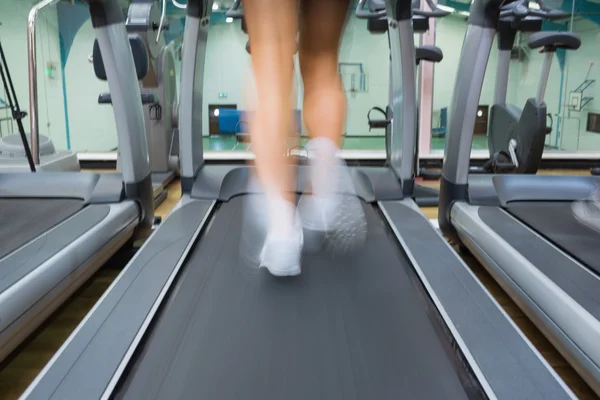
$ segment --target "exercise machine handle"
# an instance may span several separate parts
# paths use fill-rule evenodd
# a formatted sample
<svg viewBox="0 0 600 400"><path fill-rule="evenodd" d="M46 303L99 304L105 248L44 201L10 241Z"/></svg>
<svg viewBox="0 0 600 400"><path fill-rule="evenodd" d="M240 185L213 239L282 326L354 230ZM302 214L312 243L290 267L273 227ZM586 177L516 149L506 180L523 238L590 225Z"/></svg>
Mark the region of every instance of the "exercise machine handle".
<svg viewBox="0 0 600 400"><path fill-rule="evenodd" d="M362 19L378 19L386 16L386 9L382 9L377 11L371 11L364 8L365 4L368 0L359 0L356 9L356 14L357 18Z"/></svg>
<svg viewBox="0 0 600 400"><path fill-rule="evenodd" d="M421 10L418 6L413 8L413 14L419 16L423 16L433 18L442 18L448 16L451 12L440 9L432 0L426 0L427 4L432 11Z"/></svg>

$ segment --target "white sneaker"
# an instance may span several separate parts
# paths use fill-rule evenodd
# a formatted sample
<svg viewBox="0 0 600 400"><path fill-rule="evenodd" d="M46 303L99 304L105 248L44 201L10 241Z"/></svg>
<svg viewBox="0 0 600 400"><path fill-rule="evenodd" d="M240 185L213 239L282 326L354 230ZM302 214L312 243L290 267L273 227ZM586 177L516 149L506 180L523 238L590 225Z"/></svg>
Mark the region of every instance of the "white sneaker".
<svg viewBox="0 0 600 400"><path fill-rule="evenodd" d="M280 277L287 276L295 276L301 274L301 256L303 244L303 234L301 224L298 217L295 223L291 230L287 234L268 232L260 256L260 267L266 267L272 275Z"/></svg>
<svg viewBox="0 0 600 400"><path fill-rule="evenodd" d="M600 201L598 200L600 197L599 193L595 193L590 199L586 200L577 201L572 203L572 210L575 217L579 222L600 233Z"/></svg>
<svg viewBox="0 0 600 400"><path fill-rule="evenodd" d="M300 199L298 208L302 216L302 222L312 250L320 247L320 242L324 242L327 248L334 253L345 252L366 242L367 224L362 204L355 194L354 185L348 168L342 160L334 156L331 147L334 143L316 139L307 145L309 153L326 158L314 159L311 165L311 179L313 186L313 195L303 195Z"/></svg>

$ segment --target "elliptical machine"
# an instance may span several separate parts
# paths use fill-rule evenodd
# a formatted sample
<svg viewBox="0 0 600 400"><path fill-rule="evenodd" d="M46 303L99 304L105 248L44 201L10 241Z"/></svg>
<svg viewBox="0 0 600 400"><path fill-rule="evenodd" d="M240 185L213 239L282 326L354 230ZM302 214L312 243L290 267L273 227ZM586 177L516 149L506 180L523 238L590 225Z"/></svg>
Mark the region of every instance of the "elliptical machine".
<svg viewBox="0 0 600 400"><path fill-rule="evenodd" d="M155 202L156 207L167 197L166 187L179 173L178 108L178 103L174 43L165 44L163 33L169 27L164 21L164 9L161 13L156 0L134 0L129 7L126 24L141 91L141 100L144 107L144 111L147 139ZM102 58L96 41L94 45L93 58L94 69L97 77L102 80L106 80ZM98 96L98 104L112 104L111 93L103 93ZM116 164L119 171L119 157Z"/></svg>
<svg viewBox="0 0 600 400"><path fill-rule="evenodd" d="M386 5L385 0L367 0L368 11L360 9L356 14L358 18L367 18L369 32L375 34L388 33L388 22L386 17L374 18L377 13L385 12ZM369 129L385 129L386 143L386 154L390 154L391 123L393 116L391 107L388 105L385 110L380 107L372 107L367 114ZM413 12L413 32L418 33L428 32L429 26L429 17L438 18L447 16L449 12L438 9L432 1L427 0L428 6L434 11L424 11L420 9L420 2L417 0L412 2ZM438 205L439 199L439 194L438 190L414 184L413 197L419 206L434 207ZM422 46L415 49L416 66L419 66L421 61L425 61L437 63L443 59L443 52L437 46ZM418 118L416 118L415 130L413 134L415 135L414 163L413 168L416 177L432 180L439 179L439 175L420 168L418 152L419 147ZM374 111L381 114L383 118L373 118ZM390 97L393 89L390 86ZM392 72L390 69L390 83Z"/></svg>
<svg viewBox="0 0 600 400"><path fill-rule="evenodd" d="M574 40L572 35L563 32L541 31L543 20L554 20L568 16L564 12L548 8L542 0L518 0L501 7L497 38L499 52L493 104L490 112L488 132L488 147L492 157L479 172L535 174L540 167L546 136L551 133L553 127L546 124L548 115L544 97L553 57L557 49L575 50L579 48L581 41ZM541 48L545 56L540 75L536 97L528 99L523 109L506 103L510 59L517 32L539 32L529 38L528 47L533 50ZM531 8L535 3L539 8Z"/></svg>

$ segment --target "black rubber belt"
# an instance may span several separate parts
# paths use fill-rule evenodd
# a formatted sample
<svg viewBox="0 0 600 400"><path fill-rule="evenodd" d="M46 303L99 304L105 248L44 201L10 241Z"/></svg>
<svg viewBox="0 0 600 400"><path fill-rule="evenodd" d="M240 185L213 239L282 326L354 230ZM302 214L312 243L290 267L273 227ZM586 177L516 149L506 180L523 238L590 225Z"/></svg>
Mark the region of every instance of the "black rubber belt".
<svg viewBox="0 0 600 400"><path fill-rule="evenodd" d="M507 210L516 217L544 237L551 241L558 247L596 272L600 274L600 233L588 227L577 221L573 214L570 202L524 202L520 203L509 203Z"/></svg>
<svg viewBox="0 0 600 400"><path fill-rule="evenodd" d="M118 389L117 398L144 399L329 399L466 399L466 395L455 370L430 320L407 272L408 265L387 233L376 211L365 205L369 223L368 244L358 253L336 258L320 253L304 256L301 277L284 279L271 277L265 270L257 270L241 259L239 251L241 236L255 233L242 230L243 197L237 197L221 207L204 236L190 257L170 296Z"/></svg>

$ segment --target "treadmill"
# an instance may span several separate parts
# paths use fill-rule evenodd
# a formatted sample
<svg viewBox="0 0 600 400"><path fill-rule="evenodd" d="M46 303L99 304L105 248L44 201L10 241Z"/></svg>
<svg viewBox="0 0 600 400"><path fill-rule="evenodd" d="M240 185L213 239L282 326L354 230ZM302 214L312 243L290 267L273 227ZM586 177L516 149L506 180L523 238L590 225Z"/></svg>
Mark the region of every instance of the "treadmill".
<svg viewBox="0 0 600 400"><path fill-rule="evenodd" d="M123 165L122 174L107 174L72 172L0 173L0 359L4 359L104 263L121 247L133 238L145 234L153 224L152 190L139 90L125 32L120 30L110 30L98 25L98 18L94 18L101 49L105 56L109 84L122 112L115 112Z"/></svg>
<svg viewBox="0 0 600 400"><path fill-rule="evenodd" d="M503 8L503 1L489 0L475 0L472 4L450 112L450 120L440 192L439 225L446 234L468 248L592 388L600 395L600 234L577 222L571 211L571 202L585 198L600 184L599 177L584 176L488 175L468 175L470 150L477 107L489 54L496 32L506 23L517 17L513 11L518 7L519 15L531 23L549 19L561 12L545 8L541 0L536 9L529 8L532 2L510 3ZM551 50L558 48L570 49L578 47L580 42L576 35L566 32L538 32L529 37L529 47ZM538 96L543 97L545 87L538 88Z"/></svg>
<svg viewBox="0 0 600 400"><path fill-rule="evenodd" d="M212 399L475 399L567 399L575 397L448 244L421 213L413 200L403 196L401 181L395 171L401 171L401 161L410 167L412 148L402 154L397 141L393 142L389 168L353 168L352 176L367 217L369 233L366 245L352 253L336 256L320 251L303 255L303 274L291 279L278 279L248 263L238 250L255 231L242 232L245 199L259 195L247 181L253 168L237 164L206 164L202 147L203 72L212 3L204 0L188 0L182 60L182 86L180 106L181 167L183 197L22 396L23 399L80 399L84 398L171 399L207 398ZM415 91L415 64L410 2L395 0L387 5L394 54L396 99ZM94 0L95 21L102 21L118 0ZM300 192L308 178L306 166L291 164L299 173L298 186L290 189Z"/></svg>
<svg viewBox="0 0 600 400"><path fill-rule="evenodd" d="M167 197L167 186L176 176L176 165L172 165L172 155L170 149L173 144L176 126L176 119L173 114L177 88L174 45L175 41L165 45L164 31L168 29L161 18L161 11L156 0L137 0L130 4L127 10L126 24L140 88L145 121L150 165L154 194L154 203L157 208ZM95 42L93 49L93 64L96 77L101 80L107 80L101 55ZM98 104L112 104L110 92L99 94ZM117 156L117 171L119 171L121 162Z"/></svg>
<svg viewBox="0 0 600 400"><path fill-rule="evenodd" d="M413 182L405 185L405 194L412 194L413 198L420 207L437 207L439 203L439 193L437 189L427 187L414 182L414 176L420 176L421 170L419 164L419 135L418 118L416 114L414 120L408 120L403 127L403 132L414 132L415 139L414 144L415 154L413 158L414 165L412 170L413 180L404 179L406 183ZM360 0L358 7L357 18L366 19L368 31L373 34L388 34L388 42L389 38L388 22L385 14L386 0ZM429 17L440 18L447 16L449 12L440 9L430 0L428 4L431 11L420 10L420 1L412 1L413 13L412 25L415 34L425 34L429 29ZM377 107L372 108L367 116L370 129L377 128L384 128L386 137L386 153L390 154L391 141L389 137L393 129L400 129L392 124L394 112L389 105L385 111ZM417 66L423 61L438 63L444 58L441 49L434 46L420 46L415 49L416 55L415 61ZM390 106L393 102L394 90L392 86L393 65L390 61L390 81L389 100ZM372 110L378 110L384 115L384 119L370 119ZM415 104L419 105L419 100L415 98ZM406 124L413 123L414 127ZM367 6L364 10L363 2Z"/></svg>

